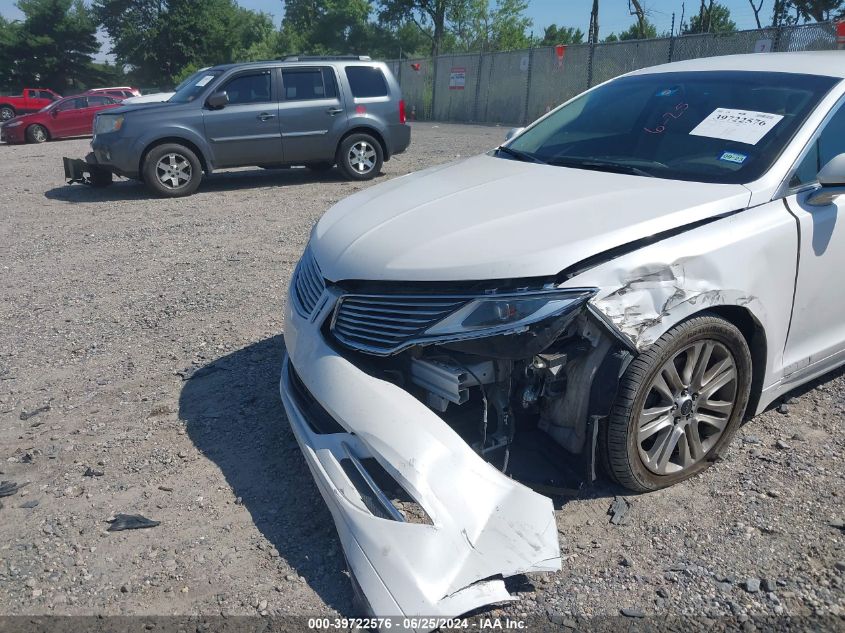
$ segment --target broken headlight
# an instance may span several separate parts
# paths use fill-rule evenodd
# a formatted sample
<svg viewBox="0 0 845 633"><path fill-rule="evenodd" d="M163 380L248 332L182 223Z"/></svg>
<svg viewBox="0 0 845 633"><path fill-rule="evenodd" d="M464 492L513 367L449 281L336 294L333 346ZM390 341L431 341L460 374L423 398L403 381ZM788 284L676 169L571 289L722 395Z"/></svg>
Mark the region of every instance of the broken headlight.
<svg viewBox="0 0 845 633"><path fill-rule="evenodd" d="M463 333L472 338L503 333L518 333L526 330L532 325L567 313L582 305L596 292L591 289L578 289L562 290L551 290L527 291L503 295L491 295L474 299L428 329L425 333L425 337L460 337Z"/></svg>

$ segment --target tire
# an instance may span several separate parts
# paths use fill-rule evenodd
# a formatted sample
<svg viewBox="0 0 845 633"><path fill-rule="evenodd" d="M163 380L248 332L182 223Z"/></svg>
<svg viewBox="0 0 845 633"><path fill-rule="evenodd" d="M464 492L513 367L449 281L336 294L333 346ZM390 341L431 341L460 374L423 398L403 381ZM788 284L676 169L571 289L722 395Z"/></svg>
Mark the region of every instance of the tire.
<svg viewBox="0 0 845 633"><path fill-rule="evenodd" d="M305 167L312 171L319 172L325 172L331 170L334 166L334 164L330 162L319 162L317 163L310 163L305 165Z"/></svg>
<svg viewBox="0 0 845 633"><path fill-rule="evenodd" d="M15 117L17 112L11 106L5 105L0 107L0 122L4 122L9 120Z"/></svg>
<svg viewBox="0 0 845 633"><path fill-rule="evenodd" d="M708 312L675 326L631 363L620 382L618 393L606 425L602 428L603 462L612 478L631 491L646 492L666 487L695 476L710 466L730 442L743 417L748 402L752 375L752 361L747 343L741 332L727 321Z"/></svg>
<svg viewBox="0 0 845 633"><path fill-rule="evenodd" d="M48 131L45 127L38 124L35 124L28 127L26 131L26 138L29 143L43 143L49 140L50 136Z"/></svg>
<svg viewBox="0 0 845 633"><path fill-rule="evenodd" d="M142 167L143 179L147 187L154 193L163 197L180 197L189 195L195 192L199 186L203 176L201 163L195 153L190 149L182 145L174 143L169 143L155 147L147 153Z"/></svg>
<svg viewBox="0 0 845 633"><path fill-rule="evenodd" d="M355 133L342 140L336 156L336 162L345 177L351 180L361 181L370 180L380 173L383 163L383 150L379 142L369 135L362 133Z"/></svg>

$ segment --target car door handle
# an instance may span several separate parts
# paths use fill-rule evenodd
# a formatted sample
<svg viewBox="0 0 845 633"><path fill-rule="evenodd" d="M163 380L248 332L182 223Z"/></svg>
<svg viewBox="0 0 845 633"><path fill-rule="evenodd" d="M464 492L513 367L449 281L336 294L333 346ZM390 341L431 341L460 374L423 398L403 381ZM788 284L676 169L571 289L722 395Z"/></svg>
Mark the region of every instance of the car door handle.
<svg viewBox="0 0 845 633"><path fill-rule="evenodd" d="M256 117L261 121L265 121L273 119L277 116L276 115L266 112L262 112Z"/></svg>
<svg viewBox="0 0 845 633"><path fill-rule="evenodd" d="M343 108L328 108L327 113L333 116L335 115L343 112Z"/></svg>

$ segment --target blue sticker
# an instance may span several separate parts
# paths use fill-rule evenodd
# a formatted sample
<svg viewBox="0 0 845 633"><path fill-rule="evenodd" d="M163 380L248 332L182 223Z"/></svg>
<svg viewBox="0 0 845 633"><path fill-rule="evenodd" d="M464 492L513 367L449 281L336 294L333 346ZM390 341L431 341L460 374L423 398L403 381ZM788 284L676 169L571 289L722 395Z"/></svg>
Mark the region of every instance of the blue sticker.
<svg viewBox="0 0 845 633"><path fill-rule="evenodd" d="M720 160L737 164L742 164L747 159L747 155L741 153L725 151L720 155L719 160Z"/></svg>

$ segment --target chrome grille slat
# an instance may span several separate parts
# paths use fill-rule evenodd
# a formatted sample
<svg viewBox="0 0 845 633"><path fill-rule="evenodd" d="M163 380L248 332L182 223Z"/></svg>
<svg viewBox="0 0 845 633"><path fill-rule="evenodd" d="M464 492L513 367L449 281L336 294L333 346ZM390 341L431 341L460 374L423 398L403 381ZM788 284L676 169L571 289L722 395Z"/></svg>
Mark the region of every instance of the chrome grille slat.
<svg viewBox="0 0 845 633"><path fill-rule="evenodd" d="M306 250L295 271L292 279L293 289L294 307L298 314L306 318L312 315L325 289L325 283L319 268L310 251Z"/></svg>
<svg viewBox="0 0 845 633"><path fill-rule="evenodd" d="M348 347L377 355L389 355L407 347L410 342L419 338L429 328L465 304L471 298L454 296L402 295L349 295L341 298L336 307L331 329L334 336L339 342Z"/></svg>
<svg viewBox="0 0 845 633"><path fill-rule="evenodd" d="M374 324L387 330L395 331L399 335L418 332L420 329L420 325L409 326L411 325L400 325L396 323L379 323ZM342 323L345 327L358 328L363 324L359 321L353 320L346 316L342 316L337 319L337 323Z"/></svg>

